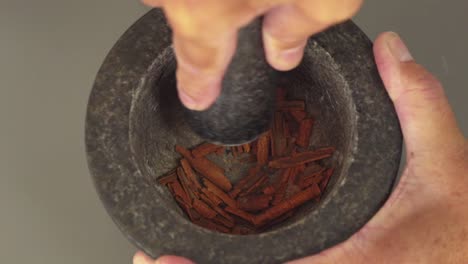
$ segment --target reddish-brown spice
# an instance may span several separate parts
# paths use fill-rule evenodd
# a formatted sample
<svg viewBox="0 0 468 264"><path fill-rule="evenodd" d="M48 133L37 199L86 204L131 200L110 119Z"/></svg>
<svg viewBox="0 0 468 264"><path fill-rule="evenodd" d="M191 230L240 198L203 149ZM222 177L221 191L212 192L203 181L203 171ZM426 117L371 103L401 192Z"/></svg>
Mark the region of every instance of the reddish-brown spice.
<svg viewBox="0 0 468 264"><path fill-rule="evenodd" d="M299 146L303 147L307 147L309 146L309 142L311 135L312 130L314 121L313 120L313 119L308 118L310 119L305 119L300 122L299 130L298 132L298 136L296 140L296 144Z"/></svg>
<svg viewBox="0 0 468 264"><path fill-rule="evenodd" d="M272 132L272 140L271 138L272 146L272 156L276 157L284 155L284 153L286 149L287 140L284 134L284 124L283 113L279 111L277 111L274 116L274 122Z"/></svg>
<svg viewBox="0 0 468 264"><path fill-rule="evenodd" d="M185 175L190 183L193 184L193 187L199 189L201 188L201 186L194 171L192 169L189 163L186 159L182 159L180 162L183 169L185 173Z"/></svg>
<svg viewBox="0 0 468 264"><path fill-rule="evenodd" d="M314 188L307 188L286 200L268 209L256 217L255 221L257 225L261 225L280 216L285 213L293 209L316 197L321 194Z"/></svg>
<svg viewBox="0 0 468 264"><path fill-rule="evenodd" d="M176 147L176 151L183 155L197 172L198 172L203 176L209 179L219 187L225 191L229 191L232 187L231 183L224 174L224 170L214 163L204 157L194 158L190 152L190 151L178 145Z"/></svg>
<svg viewBox="0 0 468 264"><path fill-rule="evenodd" d="M263 210L269 207L272 197L271 195L267 195L261 194L263 195L254 195L246 196L242 197L237 200L237 207L248 212L255 212Z"/></svg>
<svg viewBox="0 0 468 264"><path fill-rule="evenodd" d="M216 211L215 211L202 201L197 199L196 198L193 202L193 208L202 216L209 219L213 218L217 215Z"/></svg>
<svg viewBox="0 0 468 264"><path fill-rule="evenodd" d="M199 145L192 150L192 155L197 158L198 157L203 157L211 153L215 152L219 149L223 147L221 146L209 143L206 142Z"/></svg>
<svg viewBox="0 0 468 264"><path fill-rule="evenodd" d="M232 198L236 198L239 193L243 190L245 186L249 184L252 180L256 178L260 170L260 166L255 166L251 168L250 168L248 172L248 175L240 180L234 185L233 189L229 194Z"/></svg>
<svg viewBox="0 0 468 264"><path fill-rule="evenodd" d="M242 144L243 150L245 153L249 153L251 149L250 145L251 144L247 143L243 145Z"/></svg>
<svg viewBox="0 0 468 264"><path fill-rule="evenodd" d="M203 182L209 192L211 192L223 201L226 205L235 207L236 206L236 202L227 194L222 190L215 185L213 183L206 179L203 179Z"/></svg>
<svg viewBox="0 0 468 264"><path fill-rule="evenodd" d="M268 133L263 133L259 138L257 142L257 162L259 165L263 165L267 164L268 160L269 148L269 137Z"/></svg>
<svg viewBox="0 0 468 264"><path fill-rule="evenodd" d="M304 118L306 118L307 115L305 111L295 110L290 110L289 113L293 118L296 122L300 123Z"/></svg>
<svg viewBox="0 0 468 264"><path fill-rule="evenodd" d="M224 233L229 233L230 231L230 229L222 225L215 223L212 221L205 218L201 218L194 221L193 222L198 225L206 228Z"/></svg>
<svg viewBox="0 0 468 264"><path fill-rule="evenodd" d="M332 175L335 169L331 168L327 170L323 173L323 175L324 177L319 184L321 190L324 191L326 187L328 184L329 180Z"/></svg>
<svg viewBox="0 0 468 264"><path fill-rule="evenodd" d="M243 219L249 222L254 224L255 222L254 223L255 216L244 211L235 207L231 207L229 206L225 208L225 211L230 213Z"/></svg>
<svg viewBox="0 0 468 264"><path fill-rule="evenodd" d="M172 171L166 175L157 179L158 183L162 185L166 185L173 182L177 180L177 175L175 170L173 171Z"/></svg>
<svg viewBox="0 0 468 264"><path fill-rule="evenodd" d="M312 132L313 119L307 116L304 101L294 100L286 100L286 94L284 89L279 89L277 93L277 107L272 124L272 129L264 133L255 141L241 145L229 147L227 152L225 147L207 143L203 143L190 150L178 145L174 147L183 157L178 168L157 180L159 184L166 185L179 205L193 223L212 230L225 233L244 235L262 232L292 217L298 207L310 200L319 201L320 197L327 185L333 173L333 168L326 168L319 165L317 161L330 157L334 151L332 147L313 150L308 149ZM221 156L223 161L234 158L238 163L254 163L245 175L233 186L230 180L226 177L225 170L211 160L211 153ZM234 170L232 165L226 168L228 177ZM226 156L229 152L233 156Z"/></svg>
<svg viewBox="0 0 468 264"><path fill-rule="evenodd" d="M268 165L272 168L288 168L293 167L310 162L330 157L334 151L334 148L330 147L328 148L324 148L313 151L303 152L291 157L285 157L270 161Z"/></svg>

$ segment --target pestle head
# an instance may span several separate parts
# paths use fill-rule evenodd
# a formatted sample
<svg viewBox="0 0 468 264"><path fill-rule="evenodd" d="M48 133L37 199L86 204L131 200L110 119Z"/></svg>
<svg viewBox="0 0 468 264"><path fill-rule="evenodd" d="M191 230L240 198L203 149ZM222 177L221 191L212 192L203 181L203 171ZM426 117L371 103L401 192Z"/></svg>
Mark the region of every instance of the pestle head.
<svg viewBox="0 0 468 264"><path fill-rule="evenodd" d="M228 145L237 145L252 141L269 128L273 113L275 98L277 72L268 64L265 58L261 33L262 19L257 19L239 31L237 49L222 82L222 90L220 95L211 107L203 111L195 111L186 109L188 123L197 134L204 139L217 144Z"/></svg>

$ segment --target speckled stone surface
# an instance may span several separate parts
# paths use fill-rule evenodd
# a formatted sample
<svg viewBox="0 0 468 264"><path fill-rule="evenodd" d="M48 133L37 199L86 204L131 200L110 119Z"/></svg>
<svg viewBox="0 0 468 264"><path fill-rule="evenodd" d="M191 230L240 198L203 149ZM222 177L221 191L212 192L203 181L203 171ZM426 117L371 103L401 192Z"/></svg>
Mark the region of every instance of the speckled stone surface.
<svg viewBox="0 0 468 264"><path fill-rule="evenodd" d="M175 143L191 146L200 142L200 138L190 130L184 119L183 109L176 97L174 73L175 64L171 47L171 33L161 11L154 9L133 25L114 46L99 71L89 101L86 123L86 144L89 167L98 193L107 211L121 231L137 246L153 257L163 254L181 255L202 263L278 263L316 253L346 239L361 228L382 206L389 194L396 177L401 153L401 133L394 109L379 77L373 59L371 41L351 22L346 22L316 36L309 40L302 64L297 69L282 74L278 84L287 88L291 97L305 100L309 114L317 117L311 147L334 145L338 150L328 164L337 168L320 203L305 204L291 220L265 233L246 236L228 235L210 231L192 224L186 219L167 191L154 183L155 179L174 167L179 157L172 149Z"/></svg>

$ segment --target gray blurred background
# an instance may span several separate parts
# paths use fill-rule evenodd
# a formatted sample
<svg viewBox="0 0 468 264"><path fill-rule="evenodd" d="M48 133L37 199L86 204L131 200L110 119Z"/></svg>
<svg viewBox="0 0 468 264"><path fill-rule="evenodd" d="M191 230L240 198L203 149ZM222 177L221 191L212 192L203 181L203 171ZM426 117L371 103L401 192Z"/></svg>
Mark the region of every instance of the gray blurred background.
<svg viewBox="0 0 468 264"><path fill-rule="evenodd" d="M107 53L117 39L131 24L148 10L136 0L92 0L70 1L63 0L21 1L10 1L0 0L0 259L0 263L68 264L99 263L103 264L130 263L135 249L116 228L105 212L94 190L87 168L84 151L84 122L87 100L96 72ZM391 30L399 32L407 42L416 59L439 77L446 88L447 93L464 133L468 135L468 73L466 65L468 61L468 1L420 0L416 1L400 0L368 0L355 19L358 25L373 39L382 31Z"/></svg>

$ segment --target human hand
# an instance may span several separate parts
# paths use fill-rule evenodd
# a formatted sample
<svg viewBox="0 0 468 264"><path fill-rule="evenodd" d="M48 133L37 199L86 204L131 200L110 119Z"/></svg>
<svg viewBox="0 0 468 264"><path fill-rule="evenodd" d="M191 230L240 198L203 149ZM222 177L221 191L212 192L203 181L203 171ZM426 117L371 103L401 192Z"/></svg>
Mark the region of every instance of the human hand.
<svg viewBox="0 0 468 264"><path fill-rule="evenodd" d="M222 78L235 51L238 29L246 25L257 16L264 14L263 31L263 38L267 61L275 68L279 70L289 70L295 67L300 63L308 37L332 25L350 18L360 7L362 0L221 0L143 0L147 5L162 8L173 30L173 42L178 65L176 74L177 78L179 97L184 105L193 110L204 110L212 104L220 93Z"/></svg>
<svg viewBox="0 0 468 264"><path fill-rule="evenodd" d="M371 263L465 263L468 259L468 195L468 142L459 129L442 87L436 79L422 67L415 63L400 38L394 33L384 33L375 41L374 50L376 62L381 76L397 111L403 133L407 151L406 167L398 185L381 210L358 232L346 241L316 255L290 262L292 264ZM134 259L134 264L187 264L192 262L184 258L169 256L162 257L155 262L139 252Z"/></svg>

